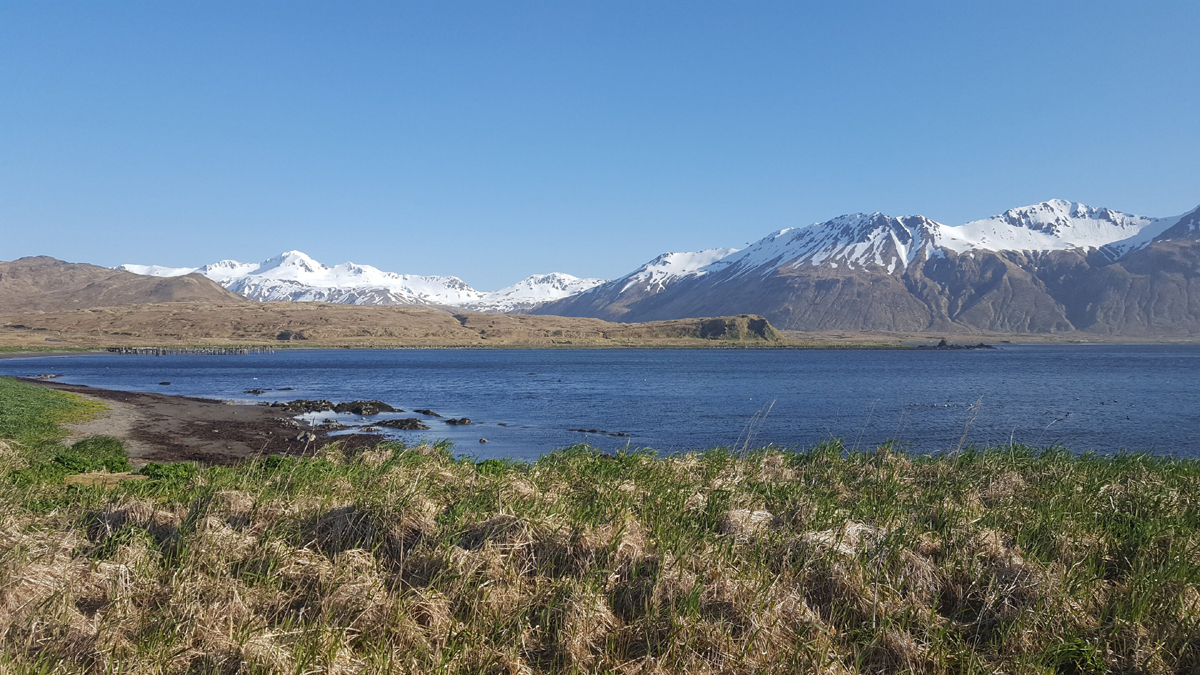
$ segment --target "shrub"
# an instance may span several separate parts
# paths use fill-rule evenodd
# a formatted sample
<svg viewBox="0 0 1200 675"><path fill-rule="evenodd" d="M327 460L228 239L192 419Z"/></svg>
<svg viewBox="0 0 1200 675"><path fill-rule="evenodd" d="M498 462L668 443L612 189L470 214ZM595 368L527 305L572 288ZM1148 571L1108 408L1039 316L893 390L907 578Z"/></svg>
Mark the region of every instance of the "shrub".
<svg viewBox="0 0 1200 675"><path fill-rule="evenodd" d="M193 463L176 463L166 464L151 462L139 472L152 480L175 481L185 481L195 476L201 470Z"/></svg>

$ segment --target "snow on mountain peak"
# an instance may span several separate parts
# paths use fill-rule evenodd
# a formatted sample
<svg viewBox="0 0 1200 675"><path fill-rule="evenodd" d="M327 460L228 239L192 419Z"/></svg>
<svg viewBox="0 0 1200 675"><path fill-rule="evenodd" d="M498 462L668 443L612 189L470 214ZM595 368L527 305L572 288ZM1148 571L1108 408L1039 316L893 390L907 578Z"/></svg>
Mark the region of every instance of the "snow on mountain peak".
<svg viewBox="0 0 1200 675"><path fill-rule="evenodd" d="M715 248L692 252L671 252L660 255L622 279L626 281L621 290L623 291L635 285L644 284L651 290L659 290L664 286L680 278L691 276L699 276L723 268L725 259L739 250L732 248Z"/></svg>
<svg viewBox="0 0 1200 675"><path fill-rule="evenodd" d="M302 252L294 250L282 253L265 261L259 265L258 272L262 273L274 269L281 270L280 275L306 275L318 274L330 271L330 268L316 261Z"/></svg>
<svg viewBox="0 0 1200 675"><path fill-rule="evenodd" d="M121 264L117 269L124 270L135 274L160 277L171 277L182 276L191 273L196 272L197 268L178 268L154 265Z"/></svg>
<svg viewBox="0 0 1200 675"><path fill-rule="evenodd" d="M196 269L195 271L224 286L227 282L240 276L254 272L261 266L257 263L244 263L233 260L223 260Z"/></svg>
<svg viewBox="0 0 1200 675"><path fill-rule="evenodd" d="M529 309L542 303L561 299L583 292L608 281L595 278L581 278L565 273L534 274L514 284L493 292L487 293L477 302L463 305L468 308L489 311L509 312Z"/></svg>
<svg viewBox="0 0 1200 675"><path fill-rule="evenodd" d="M804 227L784 229L772 234L724 261L741 275L756 271L769 274L782 266L817 265L852 268L869 265L885 268L889 274L906 267L919 257L926 259L945 255L946 250L960 253L973 250L1013 251L1037 251L1105 248L1117 254L1145 244L1180 219L1153 219L1055 198L1038 204L1006 210L1002 214L956 226L948 226L919 215L894 217L877 212L849 214Z"/></svg>
<svg viewBox="0 0 1200 675"><path fill-rule="evenodd" d="M510 311L529 308L546 301L560 299L588 289L605 281L597 279L582 279L566 274L556 273L532 276L506 288L490 293L477 291L457 277L411 275L386 272L374 267L347 262L332 266L324 265L300 251L292 250L280 254L260 263L244 263L232 260L224 260L197 268L172 268L160 266L127 264L119 267L131 272L155 276L174 276L198 272L229 289L251 299L261 301L319 301L363 305L430 304L460 307L482 311Z"/></svg>
<svg viewBox="0 0 1200 675"><path fill-rule="evenodd" d="M1055 199L1037 204L1007 210L1002 214L952 227L946 227L939 244L957 252L974 249L1001 250L1058 250L1099 248L1134 236L1152 223L1153 219L1059 199Z"/></svg>
<svg viewBox="0 0 1200 675"><path fill-rule="evenodd" d="M725 261L739 275L756 272L768 274L784 265L795 267L803 264L826 265L835 268L844 265L849 268L871 264L886 268L890 274L898 267L905 268L923 249L928 257L934 256L933 242L941 225L922 216L892 217L876 212L843 215L826 222L781 230L753 244Z"/></svg>
<svg viewBox="0 0 1200 675"><path fill-rule="evenodd" d="M492 293L497 296L504 295L509 296L520 293L526 293L525 297L532 297L536 295L559 292L573 293L581 291L604 282L606 280L591 278L580 278L566 273L549 273L547 274L536 274Z"/></svg>
<svg viewBox="0 0 1200 675"><path fill-rule="evenodd" d="M995 217L1015 226L1057 235L1066 233L1082 222L1090 222L1105 223L1118 228L1136 226L1137 221L1147 219L1118 212L1105 208L1096 208L1083 204L1060 199L1053 199L1048 201L1024 207L1010 209Z"/></svg>

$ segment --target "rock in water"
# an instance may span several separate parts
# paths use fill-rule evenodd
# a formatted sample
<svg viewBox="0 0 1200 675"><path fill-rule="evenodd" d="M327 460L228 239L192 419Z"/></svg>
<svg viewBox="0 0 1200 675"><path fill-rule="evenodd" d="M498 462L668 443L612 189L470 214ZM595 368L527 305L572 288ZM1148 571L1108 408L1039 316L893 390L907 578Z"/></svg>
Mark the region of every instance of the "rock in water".
<svg viewBox="0 0 1200 675"><path fill-rule="evenodd" d="M445 423L449 425L469 425L472 423L470 419L463 417L464 418L453 419L448 419Z"/></svg>
<svg viewBox="0 0 1200 675"><path fill-rule="evenodd" d="M333 409L335 412L342 413L350 412L357 415L366 416L375 415L381 412L403 412L403 410L396 409L388 404L378 400L357 400L355 401L338 403Z"/></svg>
<svg viewBox="0 0 1200 675"><path fill-rule="evenodd" d="M297 413L305 413L332 410L334 409L334 404L327 400L295 400L288 402L275 402L271 406L281 408L288 412Z"/></svg>
<svg viewBox="0 0 1200 675"><path fill-rule="evenodd" d="M383 420L375 423L379 426L403 430L427 430L430 428L417 418L403 418L399 419Z"/></svg>

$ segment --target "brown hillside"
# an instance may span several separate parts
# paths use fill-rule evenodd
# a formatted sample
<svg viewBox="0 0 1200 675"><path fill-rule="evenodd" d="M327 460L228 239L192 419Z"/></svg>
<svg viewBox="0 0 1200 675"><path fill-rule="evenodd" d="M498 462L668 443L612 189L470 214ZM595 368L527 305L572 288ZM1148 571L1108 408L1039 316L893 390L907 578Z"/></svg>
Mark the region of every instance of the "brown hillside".
<svg viewBox="0 0 1200 675"><path fill-rule="evenodd" d="M782 338L763 318L749 315L698 319L685 319L635 324L619 324L596 319L547 316L453 313L435 308L408 306L361 306L320 303L245 303L221 306L214 303L166 303L57 312L0 312L0 345L44 345L47 340L66 341L65 346L252 344L276 344L350 346L670 346L729 344L768 345L782 342Z"/></svg>
<svg viewBox="0 0 1200 675"><path fill-rule="evenodd" d="M64 262L48 256L22 258L11 262L0 262L0 312L44 311L48 312L152 303L205 302L224 304L245 304L247 300L198 274L167 278L145 276L88 264Z"/></svg>

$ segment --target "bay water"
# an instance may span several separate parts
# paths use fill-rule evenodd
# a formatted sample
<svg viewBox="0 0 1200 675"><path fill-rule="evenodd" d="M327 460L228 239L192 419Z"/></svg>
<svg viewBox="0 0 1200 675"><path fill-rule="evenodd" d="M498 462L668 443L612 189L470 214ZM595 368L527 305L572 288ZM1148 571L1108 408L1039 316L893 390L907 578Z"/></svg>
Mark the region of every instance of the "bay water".
<svg viewBox="0 0 1200 675"><path fill-rule="evenodd" d="M309 420L333 419L360 427L388 417L418 417L431 427L428 431L383 430L387 438L452 440L459 454L532 459L554 449L584 442L607 451L628 447L672 452L723 446L742 448L768 445L804 448L839 437L848 448L869 450L891 439L915 453L945 451L965 444L1002 445L1012 442L1040 446L1060 444L1075 452L1143 451L1192 457L1200 456L1200 346L1189 345L1014 345L995 350L616 350L458 349L334 350L290 350L238 356L90 354L0 359L0 375L57 374L60 381L104 388L217 398L248 405L297 399L378 399L410 412L363 418L350 414L316 413ZM450 426L445 419L468 417L472 425ZM414 409L430 409L443 417L412 413Z"/></svg>

